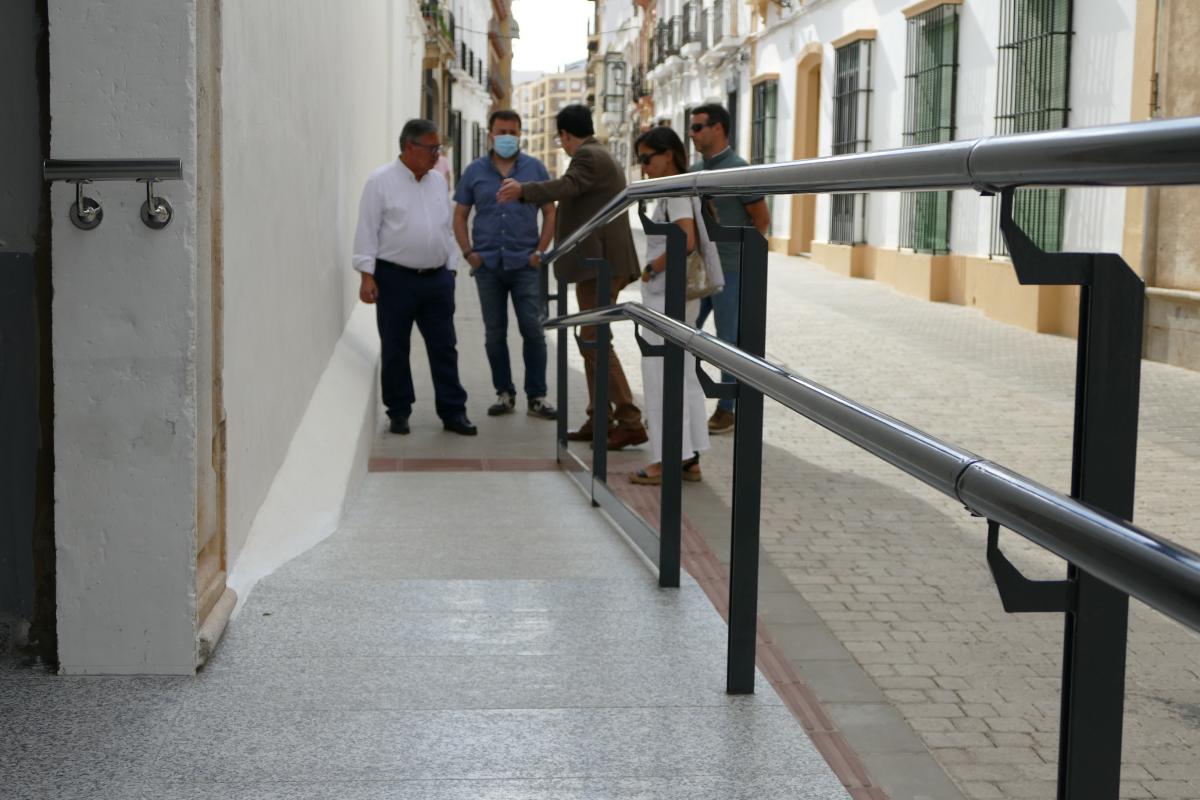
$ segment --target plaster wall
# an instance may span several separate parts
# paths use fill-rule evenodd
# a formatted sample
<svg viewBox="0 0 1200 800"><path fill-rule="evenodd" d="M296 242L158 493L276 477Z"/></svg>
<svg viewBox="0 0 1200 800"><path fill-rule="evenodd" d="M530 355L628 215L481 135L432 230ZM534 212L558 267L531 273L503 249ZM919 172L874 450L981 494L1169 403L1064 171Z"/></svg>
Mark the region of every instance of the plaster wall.
<svg viewBox="0 0 1200 800"><path fill-rule="evenodd" d="M63 673L192 673L196 658L194 548L196 526L195 159L196 128L194 0L127 0L98 3L49 0L52 154L57 158L179 157L184 165L185 180L162 184L161 192L175 207L174 221L162 232L145 228L138 216L145 190L137 183L101 183L88 188L104 204L104 224L89 233L74 229L66 215L74 194L65 183L53 187L54 369L59 656Z"/></svg>
<svg viewBox="0 0 1200 800"><path fill-rule="evenodd" d="M399 0L357 0L352 6L333 0L225 0L223 7L223 51L224 392L227 421L227 539L230 565L234 567L253 522L279 471L297 428L357 301L357 279L349 266L361 187L370 171L398 155L397 135L406 119L418 115L423 26L416 3Z"/></svg>

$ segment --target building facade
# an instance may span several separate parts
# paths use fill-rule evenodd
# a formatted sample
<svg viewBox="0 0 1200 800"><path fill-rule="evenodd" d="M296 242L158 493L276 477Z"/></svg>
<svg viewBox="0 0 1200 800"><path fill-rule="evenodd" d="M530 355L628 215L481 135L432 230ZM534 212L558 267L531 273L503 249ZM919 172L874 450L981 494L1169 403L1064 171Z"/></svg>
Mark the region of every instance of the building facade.
<svg viewBox="0 0 1200 800"><path fill-rule="evenodd" d="M652 121L686 130L688 111L703 102L721 101L734 116L733 145L750 163L768 163L961 139L1198 113L1194 54L1200 6L1180 0L925 0L908 4L889 0L652 0L596 0L596 22L588 37L596 92L593 102L615 153L627 156L625 140ZM992 318L1038 331L1074 335L1079 291L1071 287L1018 286L998 229L998 200L961 191L937 193L880 193L840 197L804 195L771 197L771 248L806 255L843 274L881 280L910 295L975 307ZM1149 281L1147 356L1200 369L1200 275L1192 226L1181 217L1195 209L1196 190L1089 189L1018 191L1013 216L1037 243L1049 250L1103 250L1121 253ZM638 30L639 42L628 41L630 30Z"/></svg>
<svg viewBox="0 0 1200 800"><path fill-rule="evenodd" d="M514 91L514 108L522 116L522 150L543 162L552 178L557 177L564 172L569 160L556 142L557 133L555 118L559 110L568 105L586 103L587 97L585 62L566 65L562 71L544 75L521 84Z"/></svg>
<svg viewBox="0 0 1200 800"><path fill-rule="evenodd" d="M422 80L423 116L436 121L443 132L446 156L450 161L453 180L457 180L468 164L487 150L486 123L492 109L509 107L512 99L511 77L512 39L520 33L511 13L511 0L423 0L421 9L425 24L425 51Z"/></svg>

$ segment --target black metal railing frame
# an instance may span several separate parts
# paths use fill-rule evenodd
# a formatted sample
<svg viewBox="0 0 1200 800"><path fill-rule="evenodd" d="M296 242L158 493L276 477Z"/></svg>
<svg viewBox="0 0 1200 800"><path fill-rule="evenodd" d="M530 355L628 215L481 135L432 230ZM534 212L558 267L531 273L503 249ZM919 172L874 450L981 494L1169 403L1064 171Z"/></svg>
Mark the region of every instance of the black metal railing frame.
<svg viewBox="0 0 1200 800"><path fill-rule="evenodd" d="M691 351L707 395L737 397L731 536L727 692L750 693L754 690L764 396L770 397L962 503L968 512L987 519L986 557L1006 612L1063 613L1065 622L1058 789L1059 800L1116 800L1119 790L1129 596L1139 600L1196 630L1200 630L1200 555L1127 523L1133 512L1144 283L1117 254L1044 252L1012 221L1012 193L1020 186L1134 186L1200 184L1200 117L962 141L675 176L632 184L545 258L549 264L637 201L691 195L975 190L1000 196L1001 224L1019 283L1081 285L1071 490L1066 496L765 361L767 241L753 228L726 228L704 219L711 238L740 244L740 320L737 347L697 330L684 321L685 245L678 227L641 221L648 233L667 235L666 314L634 304L608 306L609 266L600 258L584 262L597 270L601 308L568 315L565 281L551 299L547 271L543 270L543 297L557 301L557 316L545 325L558 330L558 460L659 568L659 586L679 586L681 526L682 354ZM567 448L567 328L582 325L597 327L594 405L600 415L607 406L609 323L632 319L643 357L663 357L664 367L662 498L658 530L629 510L607 486L606 430L596 424L591 469ZM1069 562L1065 581L1031 581L1020 574L999 548L1001 527L1021 535ZM700 364L706 362L736 378L728 384L710 380ZM661 336L664 344L650 347L636 330L643 327Z"/></svg>

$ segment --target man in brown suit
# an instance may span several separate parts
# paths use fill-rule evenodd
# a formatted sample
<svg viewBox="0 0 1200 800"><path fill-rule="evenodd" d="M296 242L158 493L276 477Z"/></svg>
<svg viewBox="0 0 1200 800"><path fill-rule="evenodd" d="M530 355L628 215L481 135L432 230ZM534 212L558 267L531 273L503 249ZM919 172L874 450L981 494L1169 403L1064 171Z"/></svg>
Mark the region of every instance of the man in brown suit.
<svg viewBox="0 0 1200 800"><path fill-rule="evenodd" d="M624 174L607 149L594 136L591 111L584 105L568 105L558 112L556 122L562 148L572 160L565 174L557 180L521 183L512 179L505 179L497 196L500 202L522 201L539 205L557 201L556 240L560 242L586 222L626 186ZM555 261L555 276L575 283L579 309L586 310L597 307L597 280L592 269L584 265L583 259L604 258L612 268L612 298L641 273L627 216L622 215L582 241L576 249ZM647 434L619 360L609 345L609 390L608 449L613 450L646 442ZM597 351L585 348L583 352L589 392L588 420L578 429L569 433L567 438L577 441L591 441L593 422L592 398ZM583 327L580 336L583 342L593 342L597 336L595 327Z"/></svg>

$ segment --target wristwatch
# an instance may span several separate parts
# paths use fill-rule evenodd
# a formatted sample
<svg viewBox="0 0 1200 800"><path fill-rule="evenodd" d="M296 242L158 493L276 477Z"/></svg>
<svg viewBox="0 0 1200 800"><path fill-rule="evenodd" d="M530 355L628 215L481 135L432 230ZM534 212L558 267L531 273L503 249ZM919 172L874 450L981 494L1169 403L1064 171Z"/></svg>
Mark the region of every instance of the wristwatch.
<svg viewBox="0 0 1200 800"><path fill-rule="evenodd" d="M653 277L654 273L653 267L651 263L647 263L643 270L643 275L648 279Z"/></svg>

